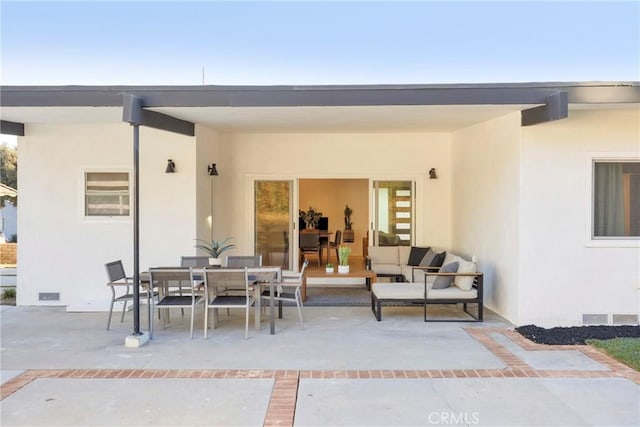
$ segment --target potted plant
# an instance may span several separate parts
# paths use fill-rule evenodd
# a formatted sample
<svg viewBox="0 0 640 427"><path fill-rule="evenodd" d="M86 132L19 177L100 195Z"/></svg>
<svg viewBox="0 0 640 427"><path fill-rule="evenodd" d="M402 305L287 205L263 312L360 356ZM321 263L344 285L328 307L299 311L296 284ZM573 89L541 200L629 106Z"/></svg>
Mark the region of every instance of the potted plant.
<svg viewBox="0 0 640 427"><path fill-rule="evenodd" d="M312 229L317 227L319 221L322 216L322 212L316 210L311 206L307 211L299 210L299 214L300 218L304 221L307 229Z"/></svg>
<svg viewBox="0 0 640 427"><path fill-rule="evenodd" d="M343 241L348 243L354 242L354 232L352 229L351 215L354 211L347 205L345 205L344 214L344 221L345 227L343 233Z"/></svg>
<svg viewBox="0 0 640 427"><path fill-rule="evenodd" d="M338 271L340 273L349 273L349 266L348 259L351 252L351 248L347 246L339 246L338 251L339 262Z"/></svg>
<svg viewBox="0 0 640 427"><path fill-rule="evenodd" d="M334 272L334 268L333 264L329 263L327 263L326 266L326 272L328 273L332 273Z"/></svg>
<svg viewBox="0 0 640 427"><path fill-rule="evenodd" d="M232 236L221 241L213 240L210 242L199 239L195 240L202 243L194 246L206 253L210 256L209 261L210 265L218 266L222 266L222 260L219 256L226 251L237 248L234 244L227 243L232 239Z"/></svg>

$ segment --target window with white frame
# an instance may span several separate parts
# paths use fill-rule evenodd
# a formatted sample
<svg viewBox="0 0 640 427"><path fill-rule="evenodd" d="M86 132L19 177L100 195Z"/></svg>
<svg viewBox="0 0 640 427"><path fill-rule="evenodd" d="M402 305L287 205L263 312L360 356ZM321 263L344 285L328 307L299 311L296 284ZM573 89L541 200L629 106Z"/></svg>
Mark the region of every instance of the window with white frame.
<svg viewBox="0 0 640 427"><path fill-rule="evenodd" d="M117 216L121 217L130 215L130 193L129 172L109 172L101 171L99 172L85 172L84 181L85 182L84 189L85 196L84 207L84 215L87 217L112 217Z"/></svg>
<svg viewBox="0 0 640 427"><path fill-rule="evenodd" d="M592 238L597 239L638 239L640 235L640 161L634 160L621 161L601 160L593 160L593 207Z"/></svg>

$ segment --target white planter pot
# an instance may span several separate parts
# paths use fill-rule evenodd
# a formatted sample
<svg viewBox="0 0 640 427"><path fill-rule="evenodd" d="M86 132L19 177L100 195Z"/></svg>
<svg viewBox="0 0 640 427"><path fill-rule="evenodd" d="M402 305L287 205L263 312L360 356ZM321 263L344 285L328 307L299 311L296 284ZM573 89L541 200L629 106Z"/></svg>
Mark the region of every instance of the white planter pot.
<svg viewBox="0 0 640 427"><path fill-rule="evenodd" d="M214 258L210 257L209 260L209 265L214 266L221 266L222 264L222 258Z"/></svg>
<svg viewBox="0 0 640 427"><path fill-rule="evenodd" d="M338 272L341 273L349 273L349 265L344 265L346 266L340 265L338 267Z"/></svg>
<svg viewBox="0 0 640 427"><path fill-rule="evenodd" d="M334 268L333 267L331 268L326 268L326 272L328 273L332 273L334 272Z"/></svg>

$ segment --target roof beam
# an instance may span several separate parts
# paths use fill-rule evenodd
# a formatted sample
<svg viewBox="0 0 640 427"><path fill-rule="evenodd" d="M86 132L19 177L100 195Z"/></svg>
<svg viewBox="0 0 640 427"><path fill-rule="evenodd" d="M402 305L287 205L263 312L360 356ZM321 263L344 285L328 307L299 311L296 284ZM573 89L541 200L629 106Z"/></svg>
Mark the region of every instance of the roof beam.
<svg viewBox="0 0 640 427"><path fill-rule="evenodd" d="M521 111L521 126L529 126L542 123L567 118L568 116L568 93L564 91L560 91L548 96L545 105Z"/></svg>
<svg viewBox="0 0 640 427"><path fill-rule="evenodd" d="M123 94L123 98L122 102L123 108L123 121L127 122L133 125L140 125L171 132L189 136L195 136L195 125L191 122L179 119L165 114L144 109L144 101L141 97L131 94Z"/></svg>
<svg viewBox="0 0 640 427"><path fill-rule="evenodd" d="M144 107L258 107L281 106L365 106L388 105L476 105L547 104L547 97L559 92L568 92L568 103L640 103L640 87L637 82L608 82L604 83L548 83L429 85L358 85L330 86L86 86L57 86L49 87L27 86L0 86L0 94L3 106L11 107L30 106L121 106L123 94L135 94L144 100Z"/></svg>
<svg viewBox="0 0 640 427"><path fill-rule="evenodd" d="M24 129L24 124L20 123L3 120L0 120L0 134L20 136L25 136Z"/></svg>

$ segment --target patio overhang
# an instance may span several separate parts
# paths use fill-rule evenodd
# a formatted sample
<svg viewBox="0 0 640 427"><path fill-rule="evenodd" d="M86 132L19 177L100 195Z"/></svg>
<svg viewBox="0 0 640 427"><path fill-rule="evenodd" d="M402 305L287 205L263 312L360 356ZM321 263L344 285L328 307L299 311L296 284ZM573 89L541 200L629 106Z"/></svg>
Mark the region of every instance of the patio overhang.
<svg viewBox="0 0 640 427"><path fill-rule="evenodd" d="M139 124L188 135L195 123L227 131L260 130L291 132L317 131L321 129L336 131L425 131L448 132L515 111L521 111L523 127L568 117L570 106L580 105L605 107L611 105L640 104L640 86L638 82L597 82L593 83L525 83L503 84L411 85L317 86L58 86L51 87L31 86L0 86L2 132L17 135L24 134L24 123L109 122L121 121L127 98L136 97Z"/></svg>

